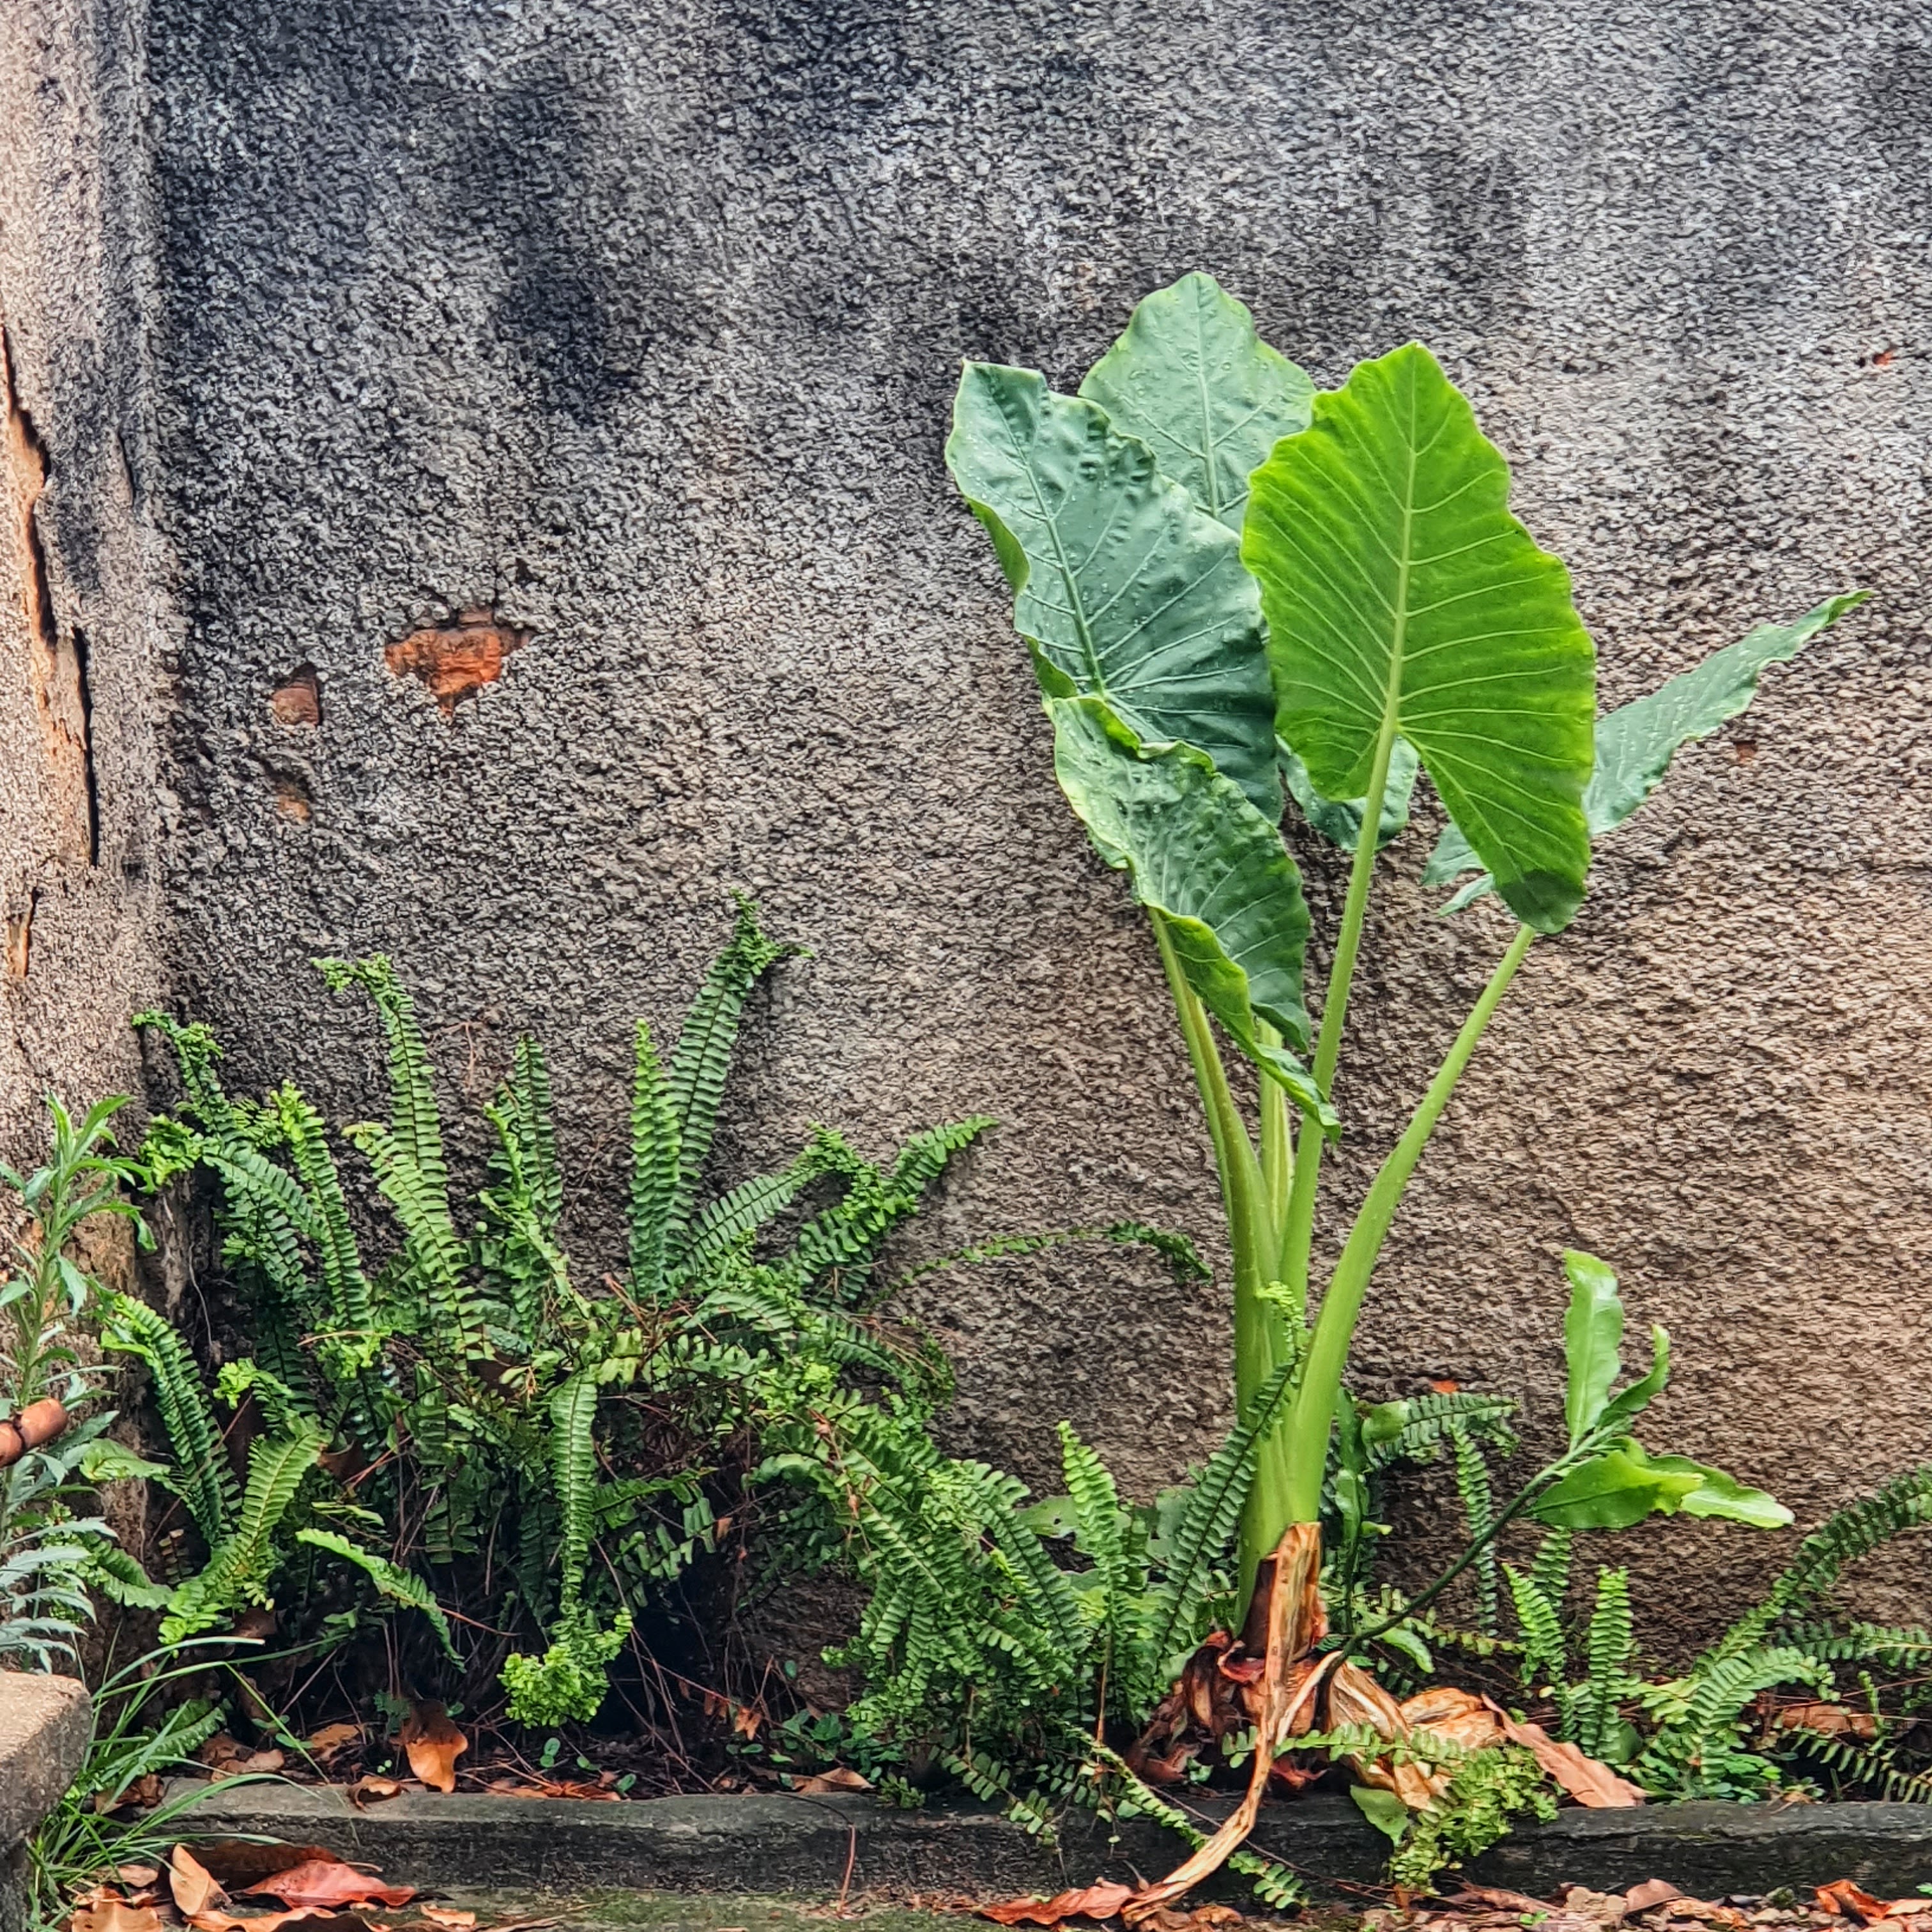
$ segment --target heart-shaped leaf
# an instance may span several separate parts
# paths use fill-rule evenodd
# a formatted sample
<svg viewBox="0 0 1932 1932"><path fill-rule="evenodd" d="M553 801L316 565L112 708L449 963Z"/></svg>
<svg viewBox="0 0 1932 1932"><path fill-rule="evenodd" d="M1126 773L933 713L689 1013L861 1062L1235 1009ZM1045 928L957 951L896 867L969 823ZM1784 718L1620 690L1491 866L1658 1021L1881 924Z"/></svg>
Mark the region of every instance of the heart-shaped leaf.
<svg viewBox="0 0 1932 1932"><path fill-rule="evenodd" d="M1141 301L1122 336L1080 384L1079 394L1105 409L1115 430L1147 442L1163 474L1187 490L1198 506L1238 534L1243 525L1251 474L1280 437L1300 431L1309 424L1314 388L1307 375L1258 338L1250 311L1204 273L1196 272Z"/></svg>
<svg viewBox="0 0 1932 1932"><path fill-rule="evenodd" d="M1426 350L1414 344L1356 368L1342 389L1316 396L1310 428L1283 440L1252 476L1243 554L1260 580L1277 703L1277 727L1324 798L1362 796L1389 733L1406 737L1518 917L1540 932L1561 929L1582 899L1589 844L1580 801L1593 759L1594 650L1571 602L1568 574L1508 511L1508 465L1478 428L1472 410Z"/></svg>
<svg viewBox="0 0 1932 1932"><path fill-rule="evenodd" d="M1277 756L1283 783L1312 827L1345 851L1355 850L1366 806L1366 798L1338 802L1324 798L1315 788L1300 758L1278 740ZM1392 745L1388 779L1378 828L1377 850L1388 845L1408 824L1419 759L1408 741L1398 736Z"/></svg>
<svg viewBox="0 0 1932 1932"><path fill-rule="evenodd" d="M1289 1052L1261 1040L1255 1022L1265 1019L1288 1041L1306 1051L1310 1030L1301 985L1309 920L1298 869L1274 828L1204 754L1186 746L1148 746L1097 698L1048 700L1055 731L1055 770L1062 788L1104 861L1130 875L1137 899L1160 917L1188 982L1232 1040L1304 1110L1331 1124L1334 1117L1316 1092L1310 1075Z"/></svg>
<svg viewBox="0 0 1932 1932"><path fill-rule="evenodd" d="M1791 623L1762 625L1646 695L1600 717L1595 727L1596 764L1582 801L1585 814L1593 840L1620 825L1642 806L1666 775L1676 754L1684 745L1708 736L1749 706L1756 693L1762 672L1772 664L1789 661L1815 636L1867 598L1869 592L1857 592L1832 597ZM1494 883L1459 826L1452 821L1439 838L1423 874L1424 884L1444 885L1472 871L1476 872L1441 909L1447 915L1486 895Z"/></svg>
<svg viewBox="0 0 1932 1932"><path fill-rule="evenodd" d="M957 485L989 532L1016 597L1014 623L1034 648L1036 670L1048 697L1100 697L1146 743L1186 742L1204 753L1273 825L1280 820L1280 796L1274 750L1274 716L1257 586L1241 564L1239 541L1162 472L1145 442L1117 431L1095 403L1052 394L1036 372L969 362L958 390L946 459Z"/></svg>

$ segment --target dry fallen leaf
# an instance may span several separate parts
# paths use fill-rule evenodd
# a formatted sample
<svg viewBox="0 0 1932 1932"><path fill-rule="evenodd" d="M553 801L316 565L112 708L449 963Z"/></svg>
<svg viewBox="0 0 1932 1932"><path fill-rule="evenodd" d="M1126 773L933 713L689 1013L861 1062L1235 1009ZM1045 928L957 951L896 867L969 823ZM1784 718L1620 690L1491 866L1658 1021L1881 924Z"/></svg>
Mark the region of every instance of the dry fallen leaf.
<svg viewBox="0 0 1932 1932"><path fill-rule="evenodd" d="M1816 1888L1814 1896L1817 1910L1852 1919L1856 1923L1868 1925L1888 1916L1886 1905L1858 1887L1854 1882L1846 1878Z"/></svg>
<svg viewBox="0 0 1932 1932"><path fill-rule="evenodd" d="M1876 1737L1879 1720L1873 1712L1855 1711L1835 1702L1808 1702L1782 1707L1774 1712L1772 1720L1775 1729L1807 1730L1828 1736L1851 1736L1866 1741Z"/></svg>
<svg viewBox="0 0 1932 1932"><path fill-rule="evenodd" d="M1678 1888L1660 1879L1652 1879L1628 1888L1624 1895L1628 1912L1642 1912L1683 1896Z"/></svg>
<svg viewBox="0 0 1932 1932"><path fill-rule="evenodd" d="M1444 1901L1449 1906L1464 1911L1477 1906L1516 1915L1528 1912L1547 1916L1552 1909L1547 1902L1513 1890L1465 1884L1461 1890Z"/></svg>
<svg viewBox="0 0 1932 1932"><path fill-rule="evenodd" d="M154 1885L160 1877L160 1868L148 1864L129 1864L116 1868L116 1876L120 1882L128 1886L138 1888ZM1932 1905L1932 1900L1927 1900L1928 1905Z"/></svg>
<svg viewBox="0 0 1932 1932"><path fill-rule="evenodd" d="M152 1906L134 1906L122 1900L112 1900L74 1912L70 1923L70 1932L161 1932L161 1920Z"/></svg>
<svg viewBox="0 0 1932 1932"><path fill-rule="evenodd" d="M326 1847L277 1842L266 1843L235 1838L196 1840L194 1855L203 1868L231 1892L259 1880L312 1861L334 1862L338 1855Z"/></svg>
<svg viewBox="0 0 1932 1932"><path fill-rule="evenodd" d="M266 1895L277 1898L290 1906L332 1906L374 1900L398 1907L416 1896L414 1887L382 1886L379 1878L358 1871L346 1863L332 1859L309 1861L242 1888L242 1895Z"/></svg>
<svg viewBox="0 0 1932 1932"><path fill-rule="evenodd" d="M1512 1742L1529 1748L1545 1772L1569 1796L1588 1808L1615 1808L1640 1805L1646 1802L1644 1792L1599 1761L1586 1756L1576 1744L1552 1740L1541 1726L1533 1723L1520 1723L1498 1711L1504 1734Z"/></svg>
<svg viewBox="0 0 1932 1932"><path fill-rule="evenodd" d="M1245 1924L1241 1915L1230 1906L1211 1902L1188 1911L1166 1906L1157 1908L1137 1922L1144 1932L1228 1932Z"/></svg>
<svg viewBox="0 0 1932 1932"><path fill-rule="evenodd" d="M820 1774L810 1774L795 1779L791 1789L800 1795L830 1795L843 1792L866 1792L874 1789L869 1781L857 1772L841 1766Z"/></svg>
<svg viewBox="0 0 1932 1932"><path fill-rule="evenodd" d="M436 1926L448 1928L448 1932L466 1932L476 1924L476 1914L473 1912L444 1908L432 1904L423 1904L418 1908L420 1916Z"/></svg>
<svg viewBox="0 0 1932 1932"><path fill-rule="evenodd" d="M184 1916L189 1918L226 1903L226 1894L214 1875L183 1845L177 1843L170 1852L167 1882L176 1906Z"/></svg>
<svg viewBox="0 0 1932 1932"><path fill-rule="evenodd" d="M1102 1921L1115 1915L1134 1894L1134 1887L1103 1882L1080 1889L1065 1891L1048 1900L1026 1899L977 1907L979 1915L1004 1925L1030 1924L1052 1928L1070 1918L1083 1916Z"/></svg>
<svg viewBox="0 0 1932 1932"><path fill-rule="evenodd" d="M452 1722L444 1706L438 1701L424 1700L416 1702L398 1732L398 1739L406 1755L412 1772L424 1784L448 1794L455 1790L455 1760L470 1748L468 1736Z"/></svg>
<svg viewBox="0 0 1932 1932"><path fill-rule="evenodd" d="M323 1726L302 1741L304 1749L316 1760L324 1763L362 1741L363 1732L361 1725L350 1722L337 1722Z"/></svg>
<svg viewBox="0 0 1932 1932"><path fill-rule="evenodd" d="M405 1784L394 1778L371 1774L362 1777L346 1787L346 1795L352 1804L359 1808L368 1803L394 1798L402 1794Z"/></svg>

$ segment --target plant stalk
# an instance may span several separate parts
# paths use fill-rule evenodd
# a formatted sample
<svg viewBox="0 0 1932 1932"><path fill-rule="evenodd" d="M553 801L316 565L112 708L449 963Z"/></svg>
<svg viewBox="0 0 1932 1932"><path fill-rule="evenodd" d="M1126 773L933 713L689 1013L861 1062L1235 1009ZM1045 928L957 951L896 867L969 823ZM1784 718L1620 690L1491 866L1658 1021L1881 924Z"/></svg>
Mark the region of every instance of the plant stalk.
<svg viewBox="0 0 1932 1932"><path fill-rule="evenodd" d="M1367 797L1326 990L1312 1066L1315 1084L1324 1101L1330 1096L1363 932L1377 850L1382 806L1396 730L1393 687L1372 761ZM1324 1136L1318 1122L1304 1118L1294 1152L1292 1185L1281 1232L1276 1274L1305 1310L1309 1281L1310 1258Z"/></svg>
<svg viewBox="0 0 1932 1932"><path fill-rule="evenodd" d="M1283 1428L1288 1442L1292 1514L1282 1522L1316 1521L1318 1515L1329 1432L1350 1342L1370 1276L1408 1180L1485 1030L1537 935L1532 928L1520 926L1456 1039L1407 1126L1378 1170L1350 1232L1319 1312L1299 1390Z"/></svg>
<svg viewBox="0 0 1932 1932"><path fill-rule="evenodd" d="M1291 1346L1282 1317L1261 1292L1274 1277L1270 1266L1275 1252L1276 1223L1252 1142L1231 1091L1205 1007L1189 985L1160 914L1150 913L1160 954L1205 1112L1222 1187L1234 1268L1234 1382L1238 1414L1245 1415ZM1262 1523L1286 1520L1289 1474L1283 1433L1277 1428L1262 1447L1242 1522L1242 1576L1251 1580L1255 1564L1274 1547L1255 1544Z"/></svg>

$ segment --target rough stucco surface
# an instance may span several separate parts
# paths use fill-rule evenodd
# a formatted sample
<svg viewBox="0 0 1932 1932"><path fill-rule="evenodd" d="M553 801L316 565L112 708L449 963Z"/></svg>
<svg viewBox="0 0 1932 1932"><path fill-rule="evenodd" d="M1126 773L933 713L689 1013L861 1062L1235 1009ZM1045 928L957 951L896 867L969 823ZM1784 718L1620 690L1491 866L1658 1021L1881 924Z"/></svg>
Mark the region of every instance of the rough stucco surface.
<svg viewBox="0 0 1932 1932"><path fill-rule="evenodd" d="M722 1153L728 1166L773 1157L824 1118L875 1152L933 1118L984 1109L1005 1124L962 1168L923 1240L1133 1214L1210 1233L1215 1190L1149 939L1065 813L994 560L946 482L940 452L960 356L1030 362L1070 386L1148 290L1197 266L1217 274L1322 382L1412 335L1437 348L1517 466L1522 514L1573 566L1610 703L1638 694L1756 622L1864 583L1876 603L1770 682L1750 717L1682 759L1667 795L1613 842L1576 930L1536 951L1414 1186L1372 1296L1358 1361L1372 1388L1444 1376L1555 1397L1563 1246L1588 1246L1622 1270L1636 1317L1671 1327L1682 1364L1654 1435L1779 1488L1802 1517L1932 1449L1917 1367L1932 1339L1927 1013L1932 954L1923 501L1932 398L1932 31L1913 4L1124 5L570 0L149 0L154 526L182 617L164 728L166 970L178 1004L221 1027L241 1083L296 1072L339 1119L376 1105L366 1016L332 1002L304 962L317 952L387 948L418 988L452 1094L487 1084L526 1026L553 1048L586 1264L610 1236L629 1020L681 1011L739 887L807 946L755 1012ZM1103 1252L932 1281L916 1300L961 1362L960 1438L1039 1475L1066 1414L1143 1494L1173 1478L1226 1420L1224 1290L1178 1290L1135 1259ZM1418 888L1426 830L1398 845L1366 951L1330 1206L1351 1204L1502 944L1493 913L1439 925ZM1774 1547L1670 1524L1642 1542L1682 1634ZM428 628L497 626L529 639L448 712L385 652ZM1309 850L1318 914L1340 904L1334 856ZM276 699L305 667L320 706Z"/></svg>
<svg viewBox="0 0 1932 1932"><path fill-rule="evenodd" d="M136 506L144 382L136 280L142 258L132 89L138 43L135 26L115 9L73 0L41 0L10 14L0 46L0 1152L30 1159L45 1145L40 1095L50 1090L81 1106L106 1091L137 1090L141 1072L127 1012L154 987L154 631L159 607L148 545Z"/></svg>

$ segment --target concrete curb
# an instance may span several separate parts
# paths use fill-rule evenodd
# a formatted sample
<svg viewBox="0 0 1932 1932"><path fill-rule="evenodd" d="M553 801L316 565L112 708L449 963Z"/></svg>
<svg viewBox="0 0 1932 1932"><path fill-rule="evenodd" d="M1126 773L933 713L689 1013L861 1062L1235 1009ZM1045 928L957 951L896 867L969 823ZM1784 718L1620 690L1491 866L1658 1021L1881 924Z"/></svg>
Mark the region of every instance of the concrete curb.
<svg viewBox="0 0 1932 1932"><path fill-rule="evenodd" d="M358 1810L335 1789L258 1784L212 1792L188 1820L198 1832L266 1832L380 1864L389 1876L428 1888L497 1886L568 1892L592 1888L815 1894L838 1892L850 1860L852 1888L1011 1895L1108 1878L1154 1877L1178 1860L1175 1838L1146 1820L1129 1822L1113 1840L1098 1820L1076 1816L1049 1850L990 1810L957 1806L897 1811L862 1797L684 1797L622 1804L412 1793ZM1507 1840L1472 1864L1470 1878L1543 1896L1570 1882L1606 1891L1659 1876L1705 1898L1852 1878L1881 1897L1905 1895L1932 1875L1932 1808L1876 1803L1788 1807L1696 1803L1616 1811L1573 1810ZM1382 1879L1386 1847L1348 1799L1321 1798L1265 1809L1254 1845L1300 1872L1318 1898L1357 1898ZM1246 1882L1232 1878L1208 1895L1247 1896Z"/></svg>
<svg viewBox="0 0 1932 1932"><path fill-rule="evenodd" d="M0 1671L0 1932L16 1932L26 1923L26 1840L54 1808L82 1764L92 1736L92 1702L84 1687L76 1680L39 1673Z"/></svg>

